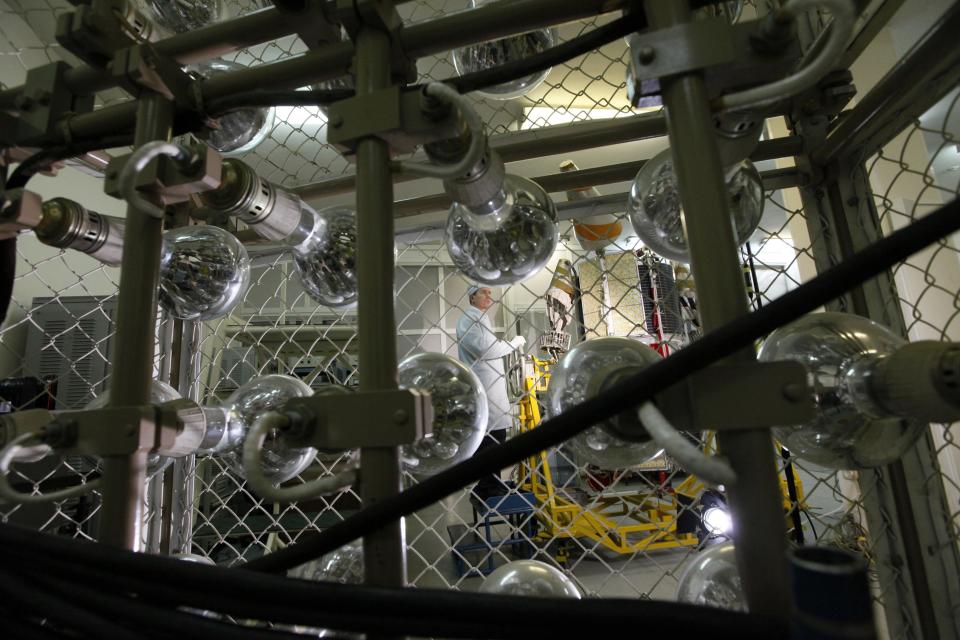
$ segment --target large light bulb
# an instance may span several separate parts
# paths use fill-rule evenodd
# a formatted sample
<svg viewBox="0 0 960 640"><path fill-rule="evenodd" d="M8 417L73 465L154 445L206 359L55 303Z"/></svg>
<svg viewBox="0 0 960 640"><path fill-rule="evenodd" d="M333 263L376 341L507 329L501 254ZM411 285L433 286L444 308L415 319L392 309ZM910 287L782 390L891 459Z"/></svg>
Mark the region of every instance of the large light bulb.
<svg viewBox="0 0 960 640"><path fill-rule="evenodd" d="M196 30L225 20L229 18L229 13L224 0L135 0L134 2L154 25L164 38L177 34Z"/></svg>
<svg viewBox="0 0 960 640"><path fill-rule="evenodd" d="M246 249L234 235L218 227L204 225L173 229L164 233L159 284L159 297L161 305L175 317L186 320L211 320L227 315L241 300L248 289L250 276L250 260Z"/></svg>
<svg viewBox="0 0 960 640"><path fill-rule="evenodd" d="M356 217L353 208L337 206L315 210L296 195L262 179L244 162L232 158L224 160L221 187L196 195L194 215L216 217L235 216L261 237L284 244L291 248L301 281L308 294L319 303L332 308L347 309L355 305L357 300L356 270Z"/></svg>
<svg viewBox="0 0 960 640"><path fill-rule="evenodd" d="M341 584L361 584L364 580L364 566L362 542L356 541L322 556L318 559L299 566L289 571L288 576L294 578L311 581L331 582ZM338 633L329 629L295 626L293 631L315 638L362 638L361 634Z"/></svg>
<svg viewBox="0 0 960 640"><path fill-rule="evenodd" d="M161 404L182 398L175 388L164 382L157 380L152 380L150 390L150 403L155 404ZM165 469L173 462L173 458L160 455L156 453L148 453L146 475L148 480ZM102 409L108 405L110 398L109 387L98 396L89 402L84 408L85 410ZM92 469L99 465L97 458L90 456L82 456L81 470Z"/></svg>
<svg viewBox="0 0 960 640"><path fill-rule="evenodd" d="M910 344L881 325L856 315L828 312L808 315L772 333L763 344L758 357L760 361L794 360L805 365L813 392L818 416L807 424L774 428L775 435L793 454L822 466L837 469L860 469L888 464L903 455L923 432L927 422L950 422L960 418L960 398L957 379L960 374L960 348L956 343L922 342Z"/></svg>
<svg viewBox="0 0 960 640"><path fill-rule="evenodd" d="M628 202L628 212L635 231L644 244L659 255L667 259L684 263L690 262L679 189L673 169L671 152L668 148L643 165L633 181ZM763 211L763 186L759 173L750 161L745 160L728 171L726 181L730 209L737 243L744 244L758 227Z"/></svg>
<svg viewBox="0 0 960 640"><path fill-rule="evenodd" d="M221 116L195 135L212 148L225 155L239 155L249 152L263 141L272 130L275 118L275 107L264 107L262 108L248 108L235 110ZM205 79L246 69L245 65L217 59L201 62L191 69Z"/></svg>
<svg viewBox="0 0 960 640"><path fill-rule="evenodd" d="M501 188L494 198L483 204L469 207L457 202L453 205L448 217L445 238L448 252L457 268L471 280L490 285L500 285L517 283L537 273L551 257L559 240L555 205L545 191L534 182L517 176L505 175Z"/></svg>
<svg viewBox="0 0 960 640"><path fill-rule="evenodd" d="M605 337L586 341L572 348L552 370L548 396L548 411L555 416L599 393L616 382L619 376L635 372L659 361L660 357L653 349L637 341L620 337ZM643 463L660 454L663 450L654 442L628 442L614 435L609 426L602 423L588 428L569 440L568 445L579 458L602 469L614 469L627 468Z"/></svg>
<svg viewBox="0 0 960 640"><path fill-rule="evenodd" d="M169 230L163 236L159 282L159 300L164 309L177 318L187 320L211 320L228 314L241 300L249 285L250 260L245 248L232 234L212 226L197 225ZM119 266L122 260L125 220L90 211L73 201L62 198L55 198L43 203L42 217L35 231L38 239L51 246L79 250L109 266Z"/></svg>
<svg viewBox="0 0 960 640"><path fill-rule="evenodd" d="M351 308L357 301L356 258L357 236L355 211L350 207L338 206L323 208L314 212L314 226L308 236L293 248L294 258L304 288L311 297L325 306L343 309Z"/></svg>
<svg viewBox="0 0 960 640"><path fill-rule="evenodd" d="M324 555L317 559L296 567L288 572L289 577L315 581L332 582L342 584L361 584L364 579L363 547L361 541L355 541Z"/></svg>
<svg viewBox="0 0 960 640"><path fill-rule="evenodd" d="M525 597L545 597L582 599L582 593L574 581L564 573L551 565L535 560L516 560L502 565L487 576L480 588L480 592Z"/></svg>
<svg viewBox="0 0 960 640"><path fill-rule="evenodd" d="M242 385L228 397L223 406L227 413L227 431L223 457L232 470L241 477L245 477L242 461L242 448L247 435L255 419L265 412L276 409L289 399L313 395L310 387L300 379L289 376L273 374L255 378ZM298 448L290 447L274 430L265 439L260 455L261 472L275 485L294 478L310 465L316 454L316 449L309 447Z"/></svg>
<svg viewBox="0 0 960 640"><path fill-rule="evenodd" d="M478 377L464 364L442 353L419 353L402 360L398 368L399 387L403 389L419 389L430 393L434 416L432 433L401 449L401 460L406 470L416 477L426 477L437 473L472 456L479 446L486 432L488 413L486 393Z"/></svg>
<svg viewBox="0 0 960 640"><path fill-rule="evenodd" d="M747 611L747 605L742 589L735 556L733 541L726 541L709 547L705 550L693 556L680 577L677 592L677 600L681 602L736 611Z"/></svg>
<svg viewBox="0 0 960 640"><path fill-rule="evenodd" d="M550 29L541 29L525 33L454 50L452 56L455 71L459 76L497 67L529 57L554 46L557 39L556 31ZM490 99L503 100L517 98L527 94L541 84L549 74L552 69L548 69L480 90L475 92ZM470 9L486 4L487 0L470 0Z"/></svg>

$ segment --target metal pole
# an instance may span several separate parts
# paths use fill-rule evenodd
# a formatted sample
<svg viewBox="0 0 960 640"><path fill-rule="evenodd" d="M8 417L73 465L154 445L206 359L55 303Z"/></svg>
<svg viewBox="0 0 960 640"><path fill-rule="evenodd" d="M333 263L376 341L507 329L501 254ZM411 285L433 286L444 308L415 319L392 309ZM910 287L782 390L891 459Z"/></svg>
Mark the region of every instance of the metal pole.
<svg viewBox="0 0 960 640"><path fill-rule="evenodd" d="M661 79L662 97L666 111L675 172L681 195L691 258L691 268L699 291L701 316L705 329L709 331L748 312L747 298L737 253L719 153L715 144L708 143L716 138L702 73L694 72ZM726 487L733 513L737 561L750 612L787 618L790 606L787 567L787 539L772 439L766 429L718 433L719 446L737 472L737 485ZM691 20L687 2L679 0L647 0L645 6L651 28L665 28ZM745 350L732 358L741 361L755 360L754 350Z"/></svg>
<svg viewBox="0 0 960 640"><path fill-rule="evenodd" d="M359 371L361 391L397 389L396 329L393 298L394 264L393 192L388 145L384 140L372 137L360 140L357 151L358 311ZM404 586L406 578L405 543L402 521L398 521L363 539L366 584L378 586ZM362 475L360 494L364 507L392 498L401 490L401 473L398 447L365 447L360 450ZM362 26L356 39L356 91L359 96L390 85L391 52L389 35L373 27Z"/></svg>
<svg viewBox="0 0 960 640"><path fill-rule="evenodd" d="M127 212L117 311L117 329L111 363L110 397L112 405L138 406L150 403L150 386L153 375L154 337L156 329L157 291L161 244L162 221L129 206ZM138 544L145 480L146 452L141 452L128 456L104 456L102 463L102 506L100 541L113 546L134 550ZM169 140L173 115L173 104L158 94L147 94L141 98L138 107L135 141L136 146L155 140ZM139 425L118 425L118 428L139 428Z"/></svg>

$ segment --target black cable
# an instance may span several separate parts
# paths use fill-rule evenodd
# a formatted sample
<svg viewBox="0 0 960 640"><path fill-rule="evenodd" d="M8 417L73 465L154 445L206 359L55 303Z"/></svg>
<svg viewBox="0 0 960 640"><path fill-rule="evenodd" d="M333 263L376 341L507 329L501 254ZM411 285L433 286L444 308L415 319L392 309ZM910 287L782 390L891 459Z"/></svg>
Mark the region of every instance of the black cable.
<svg viewBox="0 0 960 640"><path fill-rule="evenodd" d="M483 637L525 640L542 634L549 627L559 633L613 633L642 623L649 633L673 633L686 637L725 630L745 638L780 637L778 623L766 617L721 610L707 610L691 605L670 602L623 599L593 599L578 601L555 598L527 598L433 589L397 589L305 581L184 562L157 556L128 552L96 544L52 536L9 525L0 525L0 555L5 566L14 565L71 581L81 579L100 590L133 594L146 603L162 603L217 611L237 617L383 634L469 638Z"/></svg>
<svg viewBox="0 0 960 640"><path fill-rule="evenodd" d="M644 13L640 11L626 15L584 34L533 55L495 67L470 73L443 81L463 94L484 89L489 87L523 78L529 75L540 72L590 52L647 26Z"/></svg>
<svg viewBox="0 0 960 640"><path fill-rule="evenodd" d="M30 156L17 166L6 182L6 189L22 188L37 173L49 167L56 162L92 151L132 145L134 136L130 133L104 137L95 140L81 141L44 149Z"/></svg>
<svg viewBox="0 0 960 640"><path fill-rule="evenodd" d="M244 92L209 101L205 107L206 113L212 116L219 116L231 111L250 108L276 106L324 106L353 96L355 92L351 89L328 89L324 90L282 91L259 90Z"/></svg>
<svg viewBox="0 0 960 640"><path fill-rule="evenodd" d="M5 321L12 298L16 267L16 235L0 241L0 323ZM0 207L2 207L6 186L8 166L0 163Z"/></svg>
<svg viewBox="0 0 960 640"><path fill-rule="evenodd" d="M38 619L33 619L21 609L7 606L0 601L0 620L9 637L19 640L63 640L68 637L48 624L44 624Z"/></svg>
<svg viewBox="0 0 960 640"><path fill-rule="evenodd" d="M95 615L76 606L69 601L36 588L28 576L22 572L15 575L0 569L0 592L7 601L20 605L27 611L34 611L39 617L51 620L65 627L81 633L83 637L97 638L104 640L138 640L138 635L113 623L110 619Z"/></svg>
<svg viewBox="0 0 960 640"><path fill-rule="evenodd" d="M592 425L635 407L705 367L744 348L753 348L754 342L779 327L821 306L940 239L960 229L960 200L954 200L926 217L880 240L794 290L753 312L710 332L697 341L609 389L501 445L489 449L403 491L394 498L374 504L319 533L301 536L296 542L281 550L251 561L240 567L258 571L283 571L307 562L428 506L491 473L504 468L561 443Z"/></svg>
<svg viewBox="0 0 960 640"><path fill-rule="evenodd" d="M301 635L284 631L242 626L206 617L198 613L190 613L175 609L168 609L145 603L144 599L119 596L107 592L97 583L85 588L70 577L47 575L34 577L35 582L82 605L88 610L97 611L135 624L135 628L142 633L159 632L164 636L205 640L212 638L228 638L232 640L291 640L302 639ZM84 568L83 576L88 575Z"/></svg>
<svg viewBox="0 0 960 640"><path fill-rule="evenodd" d="M811 528L812 533L815 541L819 541L819 536L813 522L811 517L808 511L804 509L800 509L806 517Z"/></svg>

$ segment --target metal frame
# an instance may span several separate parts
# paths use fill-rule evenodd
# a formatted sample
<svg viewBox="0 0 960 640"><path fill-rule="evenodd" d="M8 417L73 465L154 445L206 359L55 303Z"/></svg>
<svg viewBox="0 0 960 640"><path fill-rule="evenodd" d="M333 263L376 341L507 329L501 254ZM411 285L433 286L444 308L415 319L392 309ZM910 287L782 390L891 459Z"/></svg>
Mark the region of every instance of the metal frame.
<svg viewBox="0 0 960 640"><path fill-rule="evenodd" d="M948 18L843 121L830 132L795 120L796 137L767 142L761 157L798 155L801 141L821 140L809 155L800 158L800 172L777 172L778 186L800 184L808 225L823 225L812 250L820 269L877 240L880 228L859 154L869 152L929 105L917 96L948 89L960 79L960 54L953 43L960 12L955 6ZM725 207L719 156L714 145L703 145L713 132L702 73L693 70L661 81L668 118L659 115L581 124L496 137L491 144L508 161L662 135L669 131L687 219L694 274L700 288L704 324L709 330L747 312L744 284ZM389 33L380 25L361 23L353 41L319 47L300 57L213 79L203 85L204 101L262 87L292 88L342 75L353 63L359 96L390 85L391 43L413 58L472 43L620 9L626 2L615 0L518 0L507 7L502 3ZM890 555L904 558L911 582L896 593L898 608L910 610L925 638L936 638L953 624L949 603L955 596L960 560L941 515L945 508L944 495L923 482L922 469L937 462L930 443L924 439L905 461L865 477L874 488L867 500L872 528L883 530ZM313 198L357 189L360 266L359 341L363 391L395 390L396 370L392 280L394 226L394 206L387 143L374 137L361 140L357 149L357 175L299 188L301 196ZM782 503L768 432L758 430L722 433L719 444L741 475L742 488L731 491L740 534L738 556L752 612L787 616L786 540ZM153 335L155 295L161 223L130 207L126 241L138 249L124 251L111 396L130 405L148 404L152 359L144 335ZM293 32L295 20L277 9L160 42L157 51L179 62L196 61ZM47 142L62 142L68 137L93 138L136 123L136 145L170 136L173 104L155 93L119 106L69 117ZM102 541L118 547L136 548L145 453L105 459ZM400 522L364 540L368 583L399 587L405 578L403 529ZM396 446L363 448L363 500L369 504L389 498L400 490L400 470ZM887 277L850 293L835 306L904 327ZM630 165L544 178L556 189L621 180L636 171L638 162ZM646 0L650 25L661 29L689 21L686 2ZM109 87L113 81L99 69L79 68L66 73L68 88L89 92ZM20 109L22 88L0 91L0 108ZM880 11L857 39L858 47L891 12ZM442 203L400 203L398 214L408 210L418 213ZM879 522L879 506L896 514L897 523ZM910 77L914 91L902 92L901 77ZM815 184L804 184L802 176L826 176ZM732 361L753 361L753 352L743 352ZM868 232L856 223L871 220ZM897 629L893 610L887 624ZM188 365L182 357L176 371ZM175 545L169 536L161 546Z"/></svg>

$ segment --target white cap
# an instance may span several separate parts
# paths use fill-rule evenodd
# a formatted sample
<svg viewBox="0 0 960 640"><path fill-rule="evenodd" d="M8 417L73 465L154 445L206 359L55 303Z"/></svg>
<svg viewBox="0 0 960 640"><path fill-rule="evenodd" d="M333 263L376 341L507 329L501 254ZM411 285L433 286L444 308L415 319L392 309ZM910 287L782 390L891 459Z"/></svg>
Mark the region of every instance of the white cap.
<svg viewBox="0 0 960 640"><path fill-rule="evenodd" d="M467 290L467 293L468 297L471 297L479 291L481 287L480 288L480 285L473 284L475 285L470 285Z"/></svg>

